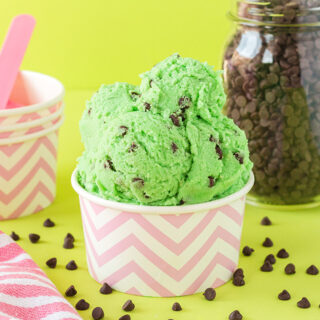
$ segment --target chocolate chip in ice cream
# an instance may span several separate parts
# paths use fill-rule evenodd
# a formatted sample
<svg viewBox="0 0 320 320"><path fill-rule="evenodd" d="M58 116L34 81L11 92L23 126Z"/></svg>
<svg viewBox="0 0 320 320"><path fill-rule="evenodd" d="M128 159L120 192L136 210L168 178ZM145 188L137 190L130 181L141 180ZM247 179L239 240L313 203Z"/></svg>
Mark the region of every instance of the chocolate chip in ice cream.
<svg viewBox="0 0 320 320"><path fill-rule="evenodd" d="M209 181L209 188L211 188L215 185L215 181L214 177L210 176L208 177Z"/></svg>
<svg viewBox="0 0 320 320"><path fill-rule="evenodd" d="M223 157L223 153L219 145L218 144L215 146L215 150L218 156L218 158L220 161Z"/></svg>
<svg viewBox="0 0 320 320"><path fill-rule="evenodd" d="M128 151L129 153L134 152L135 152L135 150L139 147L133 142L130 147Z"/></svg>
<svg viewBox="0 0 320 320"><path fill-rule="evenodd" d="M178 146L173 142L172 141L171 148L174 154L178 149Z"/></svg>
<svg viewBox="0 0 320 320"><path fill-rule="evenodd" d="M140 186L144 186L144 180L142 178L136 177L132 179L132 182L136 183L135 182L139 184Z"/></svg>
<svg viewBox="0 0 320 320"><path fill-rule="evenodd" d="M233 154L235 155L233 156L237 159L235 160L239 160L237 161L241 164L245 163L244 162L244 160L242 156L237 152Z"/></svg>
<svg viewBox="0 0 320 320"><path fill-rule="evenodd" d="M171 119L173 124L178 127L180 127L180 122L178 117L173 114L171 116L170 114L170 119Z"/></svg>
<svg viewBox="0 0 320 320"><path fill-rule="evenodd" d="M144 103L145 109L145 111L150 111L151 109L151 104L146 102Z"/></svg>
<svg viewBox="0 0 320 320"><path fill-rule="evenodd" d="M122 132L121 136L124 137L127 133L129 129L128 128L128 127L122 125L121 127L120 125L120 128Z"/></svg>

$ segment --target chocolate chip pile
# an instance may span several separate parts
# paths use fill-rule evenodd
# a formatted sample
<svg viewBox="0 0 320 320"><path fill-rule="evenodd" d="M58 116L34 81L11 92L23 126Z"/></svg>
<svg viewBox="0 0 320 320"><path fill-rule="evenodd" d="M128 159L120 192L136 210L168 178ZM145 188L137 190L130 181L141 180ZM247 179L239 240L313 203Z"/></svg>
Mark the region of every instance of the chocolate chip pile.
<svg viewBox="0 0 320 320"><path fill-rule="evenodd" d="M224 59L225 81L227 95L226 112L247 135L256 181L252 192L260 201L273 204L300 204L312 202L316 196L320 195L320 27L284 27L280 24L320 23L320 16L317 10L307 10L316 6L315 1L272 0L260 5L242 3L239 7L238 15L243 19L263 21L270 18L269 24L277 22L278 26L240 25L235 35L226 50ZM259 11L261 15L253 13ZM271 15L276 12L277 16Z"/></svg>

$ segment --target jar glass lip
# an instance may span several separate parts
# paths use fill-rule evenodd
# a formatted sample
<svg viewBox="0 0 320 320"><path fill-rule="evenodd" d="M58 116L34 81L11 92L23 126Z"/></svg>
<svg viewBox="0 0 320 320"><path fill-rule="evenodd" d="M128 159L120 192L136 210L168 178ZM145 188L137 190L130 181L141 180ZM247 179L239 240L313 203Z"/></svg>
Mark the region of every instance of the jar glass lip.
<svg viewBox="0 0 320 320"><path fill-rule="evenodd" d="M278 0L261 1L257 0L231 0L232 4L232 8L228 13L228 17L232 20L242 24L279 27L320 27L320 1L315 2L304 0L293 0L282 5L280 5Z"/></svg>

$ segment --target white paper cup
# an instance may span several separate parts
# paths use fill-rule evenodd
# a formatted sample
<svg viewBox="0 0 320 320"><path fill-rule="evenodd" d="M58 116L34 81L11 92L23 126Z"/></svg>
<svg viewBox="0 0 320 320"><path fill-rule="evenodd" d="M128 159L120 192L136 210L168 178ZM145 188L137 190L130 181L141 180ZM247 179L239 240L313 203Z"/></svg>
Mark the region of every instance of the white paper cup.
<svg viewBox="0 0 320 320"><path fill-rule="evenodd" d="M51 115L59 110L63 105L62 101L64 96L65 91L61 82L51 76L31 71L21 71L18 77L12 92L10 99L16 103L24 106L17 108L0 110L0 126L9 126L37 120Z"/></svg>
<svg viewBox="0 0 320 320"><path fill-rule="evenodd" d="M56 192L56 172L58 139L58 131L63 121L63 117L59 122L47 129L31 134L14 138L0 139L0 220L12 219L28 215L39 211L48 206L53 202Z"/></svg>
<svg viewBox="0 0 320 320"><path fill-rule="evenodd" d="M242 226L246 196L255 181L252 172L248 183L241 190L225 198L201 204L181 206L163 207L131 205L102 199L85 191L78 183L76 177L77 173L75 170L72 176L72 186L79 195L86 247L88 268L91 275L95 280L101 283L106 282L118 291L139 295L164 297L188 295L204 291L207 287L217 287L229 281L238 264Z"/></svg>

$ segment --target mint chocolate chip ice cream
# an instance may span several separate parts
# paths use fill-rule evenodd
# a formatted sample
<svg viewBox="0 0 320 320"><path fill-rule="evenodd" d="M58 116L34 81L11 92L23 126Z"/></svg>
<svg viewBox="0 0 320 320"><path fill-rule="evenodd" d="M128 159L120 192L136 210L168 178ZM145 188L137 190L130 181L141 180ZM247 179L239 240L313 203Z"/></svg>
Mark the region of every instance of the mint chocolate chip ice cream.
<svg viewBox="0 0 320 320"><path fill-rule="evenodd" d="M183 58L176 54L161 62L149 71L143 74L140 87L124 83L118 83L110 85L103 85L88 103L80 123L80 130L85 150L78 163L78 180L84 189L105 199L134 204L167 206L200 203L222 198L239 190L247 183L252 166L249 156L247 141L244 132L237 127L232 120L221 114L225 99L220 72L215 71L209 65L190 58Z"/></svg>

